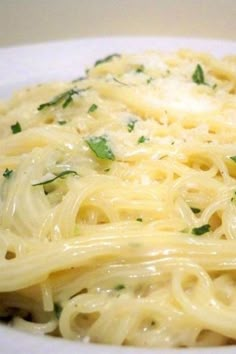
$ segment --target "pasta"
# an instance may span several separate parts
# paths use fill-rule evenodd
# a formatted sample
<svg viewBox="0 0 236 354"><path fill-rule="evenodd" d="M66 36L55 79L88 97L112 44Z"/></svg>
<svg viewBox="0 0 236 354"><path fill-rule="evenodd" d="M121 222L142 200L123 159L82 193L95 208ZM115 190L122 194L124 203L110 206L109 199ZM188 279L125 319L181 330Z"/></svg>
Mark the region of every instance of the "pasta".
<svg viewBox="0 0 236 354"><path fill-rule="evenodd" d="M236 57L216 58L208 54L181 50L175 53L150 52L125 55L114 54L96 62L85 77L69 82L43 84L19 91L9 101L0 103L0 134L0 318L11 326L38 334L46 334L87 342L146 347L178 347L215 346L235 343L236 337L236 135Z"/></svg>

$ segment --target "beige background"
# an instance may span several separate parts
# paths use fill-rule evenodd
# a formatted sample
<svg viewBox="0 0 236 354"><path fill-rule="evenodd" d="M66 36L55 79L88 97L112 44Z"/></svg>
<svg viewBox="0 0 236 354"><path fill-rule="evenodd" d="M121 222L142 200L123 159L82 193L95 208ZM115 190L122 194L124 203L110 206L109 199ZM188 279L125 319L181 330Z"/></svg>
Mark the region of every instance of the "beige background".
<svg viewBox="0 0 236 354"><path fill-rule="evenodd" d="M219 38L236 40L236 0L76 0L0 0L0 46L6 46L25 43L92 36L129 35L158 35Z"/></svg>

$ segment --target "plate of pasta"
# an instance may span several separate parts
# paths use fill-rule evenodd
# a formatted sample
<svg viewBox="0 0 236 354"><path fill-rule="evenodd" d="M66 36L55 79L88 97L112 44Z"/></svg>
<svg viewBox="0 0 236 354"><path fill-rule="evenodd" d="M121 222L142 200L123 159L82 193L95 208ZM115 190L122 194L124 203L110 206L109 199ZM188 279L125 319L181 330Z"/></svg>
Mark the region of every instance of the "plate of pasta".
<svg viewBox="0 0 236 354"><path fill-rule="evenodd" d="M178 353L184 348L186 353L212 353L234 353L236 341L236 104L236 42L178 38L137 37L121 38L117 37L74 40L0 49L0 120L0 205L0 337L4 353L42 353L46 351L119 354Z"/></svg>

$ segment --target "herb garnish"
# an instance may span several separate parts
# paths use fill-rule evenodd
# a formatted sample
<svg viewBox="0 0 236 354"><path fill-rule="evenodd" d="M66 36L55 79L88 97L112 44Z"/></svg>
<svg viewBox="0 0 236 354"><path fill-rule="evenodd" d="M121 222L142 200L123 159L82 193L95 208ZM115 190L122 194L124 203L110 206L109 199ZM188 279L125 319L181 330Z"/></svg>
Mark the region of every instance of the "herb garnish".
<svg viewBox="0 0 236 354"><path fill-rule="evenodd" d="M10 169L6 168L3 174L4 177L8 179L9 177L10 179L10 177L13 172L13 170L8 170Z"/></svg>
<svg viewBox="0 0 236 354"><path fill-rule="evenodd" d="M138 142L137 140L138 144L143 143L148 140L150 139L146 138L148 137L143 136L139 137Z"/></svg>
<svg viewBox="0 0 236 354"><path fill-rule="evenodd" d="M20 123L18 121L13 125L11 125L11 129L13 134L16 134L22 131Z"/></svg>
<svg viewBox="0 0 236 354"><path fill-rule="evenodd" d="M143 219L139 217L139 218L136 219L137 222L143 222Z"/></svg>
<svg viewBox="0 0 236 354"><path fill-rule="evenodd" d="M55 96L52 100L45 103L39 105L37 109L40 111L46 108L62 103L62 108L64 108L65 109L69 104L73 102L73 96L75 95L79 95L80 93L85 91L89 89L88 88L84 89L78 89L72 88L74 89L68 89L70 90L66 91L59 95Z"/></svg>
<svg viewBox="0 0 236 354"><path fill-rule="evenodd" d="M119 291L125 289L125 286L123 284L119 284L115 286L114 289L114 290Z"/></svg>
<svg viewBox="0 0 236 354"><path fill-rule="evenodd" d="M129 87L129 85L121 81L114 77L113 76L113 80L119 84L125 86Z"/></svg>
<svg viewBox="0 0 236 354"><path fill-rule="evenodd" d="M192 79L196 84L201 85L199 84L207 85L206 81L205 83L204 73L202 68L200 64L197 64L197 65L194 72L192 76Z"/></svg>
<svg viewBox="0 0 236 354"><path fill-rule="evenodd" d="M60 125L64 125L67 124L67 121L63 120L62 120L58 121L59 126Z"/></svg>
<svg viewBox="0 0 236 354"><path fill-rule="evenodd" d="M235 156L231 156L230 159L236 163L236 154Z"/></svg>
<svg viewBox="0 0 236 354"><path fill-rule="evenodd" d="M97 60L94 65L95 67L99 65L110 61L115 57L121 57L121 55L116 53L109 55L102 59Z"/></svg>
<svg viewBox="0 0 236 354"><path fill-rule="evenodd" d="M91 113L95 111L98 107L96 104L92 104L88 110L88 113Z"/></svg>
<svg viewBox="0 0 236 354"><path fill-rule="evenodd" d="M235 202L236 198L236 192L235 190L234 195L231 199L231 202Z"/></svg>
<svg viewBox="0 0 236 354"><path fill-rule="evenodd" d="M70 174L74 175L78 175L76 171L69 170L65 170L67 171L64 171L52 178L48 180L41 182L33 184L32 185L32 186L36 186L43 185L51 183L60 178L64 178L65 176Z"/></svg>
<svg viewBox="0 0 236 354"><path fill-rule="evenodd" d="M130 119L127 126L128 128L128 132L132 132L134 130L135 126L135 125L137 122L137 120L135 119Z"/></svg>
<svg viewBox="0 0 236 354"><path fill-rule="evenodd" d="M195 214L197 214L201 212L201 209L193 207L191 207L192 212Z"/></svg>
<svg viewBox="0 0 236 354"><path fill-rule="evenodd" d="M150 84L153 79L152 77L149 77L146 82L148 83L146 84Z"/></svg>
<svg viewBox="0 0 236 354"><path fill-rule="evenodd" d="M102 159L115 160L115 157L108 143L106 136L93 136L95 137L91 137L85 140L89 147L95 154L98 158Z"/></svg>
<svg viewBox="0 0 236 354"><path fill-rule="evenodd" d="M86 79L88 78L85 76L81 76L77 78L72 80L71 83L74 83L85 80Z"/></svg>
<svg viewBox="0 0 236 354"><path fill-rule="evenodd" d="M54 303L54 311L57 318L58 319L59 319L62 311L62 307L57 303Z"/></svg>
<svg viewBox="0 0 236 354"><path fill-rule="evenodd" d="M208 224L204 224L206 225L203 225L199 227L193 228L192 230L192 234L199 236L204 234L210 231L210 225Z"/></svg>
<svg viewBox="0 0 236 354"><path fill-rule="evenodd" d="M136 68L136 73L143 73L145 68L144 65L139 65L141 66L138 66L137 70Z"/></svg>

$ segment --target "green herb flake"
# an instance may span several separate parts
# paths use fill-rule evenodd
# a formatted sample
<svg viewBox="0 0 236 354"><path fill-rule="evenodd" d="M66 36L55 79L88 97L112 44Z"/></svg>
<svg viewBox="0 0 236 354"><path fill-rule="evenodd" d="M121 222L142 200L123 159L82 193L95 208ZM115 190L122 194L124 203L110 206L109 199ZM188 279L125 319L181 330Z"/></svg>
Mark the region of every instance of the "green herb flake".
<svg viewBox="0 0 236 354"><path fill-rule="evenodd" d="M129 87L129 85L121 81L114 77L113 76L113 80L119 84L125 86Z"/></svg>
<svg viewBox="0 0 236 354"><path fill-rule="evenodd" d="M201 212L201 209L193 207L191 207L192 212L195 214L197 214Z"/></svg>
<svg viewBox="0 0 236 354"><path fill-rule="evenodd" d="M150 139L146 138L148 137L143 136L139 137L138 142L137 140L138 144L143 143L148 140Z"/></svg>
<svg viewBox="0 0 236 354"><path fill-rule="evenodd" d="M198 85L203 84L203 85L207 85L206 81L205 83L204 73L202 68L200 64L197 64L197 65L194 72L192 76L192 80Z"/></svg>
<svg viewBox="0 0 236 354"><path fill-rule="evenodd" d="M22 130L21 126L19 122L17 122L13 125L11 125L11 129L13 134L16 134L21 132Z"/></svg>
<svg viewBox="0 0 236 354"><path fill-rule="evenodd" d="M234 202L235 204L236 198L236 192L235 190L233 197L231 198L231 202Z"/></svg>
<svg viewBox="0 0 236 354"><path fill-rule="evenodd" d="M127 126L128 128L128 132L132 132L134 130L135 126L135 125L137 122L137 120L135 119L130 119Z"/></svg>
<svg viewBox="0 0 236 354"><path fill-rule="evenodd" d="M51 183L60 178L62 179L66 176L70 174L74 175L78 175L76 171L69 170L65 170L67 171L64 171L52 178L48 180L41 182L33 184L32 185L32 186L36 186L45 185Z"/></svg>
<svg viewBox="0 0 236 354"><path fill-rule="evenodd" d="M153 82L153 78L151 77L149 78L148 78L146 82L148 83L146 84L150 84L151 82L152 80Z"/></svg>
<svg viewBox="0 0 236 354"><path fill-rule="evenodd" d="M113 58L117 57L117 58L121 57L121 55L116 53L109 55L102 59L97 60L94 65L95 67L101 64L106 63L112 61Z"/></svg>
<svg viewBox="0 0 236 354"><path fill-rule="evenodd" d="M139 65L136 70L136 73L143 73L145 69L144 65Z"/></svg>
<svg viewBox="0 0 236 354"><path fill-rule="evenodd" d="M109 172L110 170L110 168L106 168L105 170L104 168L104 172Z"/></svg>
<svg viewBox="0 0 236 354"><path fill-rule="evenodd" d="M95 154L98 158L103 159L111 160L115 160L115 157L110 147L107 139L106 136L93 136L95 137L91 137L86 140L85 140L89 147Z"/></svg>
<svg viewBox="0 0 236 354"><path fill-rule="evenodd" d="M192 230L192 234L199 236L209 232L210 230L210 225L208 224L204 224L206 225L203 225L199 227L193 228Z"/></svg>
<svg viewBox="0 0 236 354"><path fill-rule="evenodd" d="M67 124L67 121L63 120L62 120L58 121L59 126L60 125L64 125Z"/></svg>
<svg viewBox="0 0 236 354"><path fill-rule="evenodd" d="M114 289L114 290L119 291L125 289L125 286L123 284L119 284L115 286Z"/></svg>
<svg viewBox="0 0 236 354"><path fill-rule="evenodd" d="M81 76L71 81L71 83L74 83L85 80L88 78L85 76Z"/></svg>
<svg viewBox="0 0 236 354"><path fill-rule="evenodd" d="M54 303L54 311L57 319L59 319L62 311L62 307L57 303Z"/></svg>
<svg viewBox="0 0 236 354"><path fill-rule="evenodd" d="M3 177L8 178L6 179L10 178L11 174L12 176L13 170L8 170L10 169L6 168L3 174Z"/></svg>
<svg viewBox="0 0 236 354"><path fill-rule="evenodd" d="M139 217L139 218L136 219L137 222L143 222L143 219Z"/></svg>
<svg viewBox="0 0 236 354"><path fill-rule="evenodd" d="M97 111L98 106L96 104L92 104L88 110L88 113L91 113L95 111L96 109Z"/></svg>
<svg viewBox="0 0 236 354"><path fill-rule="evenodd" d="M189 229L187 228L185 228L179 231L182 233L189 233Z"/></svg>
<svg viewBox="0 0 236 354"><path fill-rule="evenodd" d="M230 159L236 163L236 154L235 156L231 156Z"/></svg>
<svg viewBox="0 0 236 354"><path fill-rule="evenodd" d="M85 91L89 89L88 88L84 89L73 89L75 88L71 89L62 93L62 94L55 96L52 100L45 103L39 105L37 109L40 111L46 108L47 108L60 104L62 104L62 108L65 109L69 104L73 102L73 96L75 95L79 95L80 93Z"/></svg>

